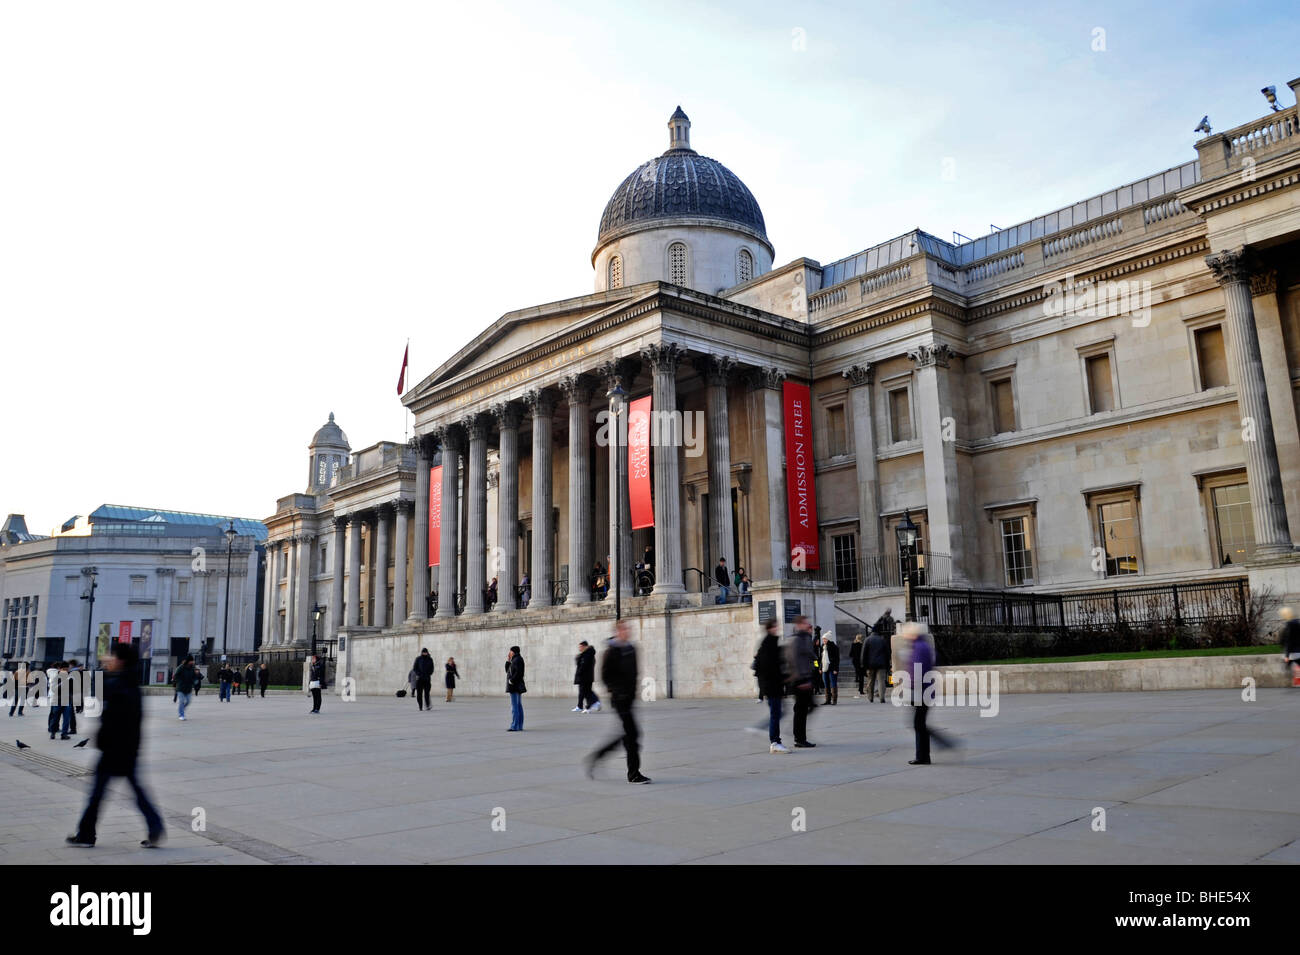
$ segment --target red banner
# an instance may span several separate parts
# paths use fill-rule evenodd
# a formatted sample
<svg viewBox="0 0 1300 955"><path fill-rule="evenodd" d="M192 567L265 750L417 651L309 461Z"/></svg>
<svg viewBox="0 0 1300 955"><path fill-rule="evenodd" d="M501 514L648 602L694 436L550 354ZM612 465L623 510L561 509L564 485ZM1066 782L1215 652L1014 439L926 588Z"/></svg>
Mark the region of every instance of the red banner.
<svg viewBox="0 0 1300 955"><path fill-rule="evenodd" d="M807 385L785 381L783 387L786 462L791 564L792 569L819 570L818 538L819 534L816 504L810 392ZM802 560L803 568L797 565Z"/></svg>
<svg viewBox="0 0 1300 955"><path fill-rule="evenodd" d="M654 518L650 472L650 420L652 396L646 396L630 402L628 418L628 466L629 502L632 530L654 526Z"/></svg>
<svg viewBox="0 0 1300 955"><path fill-rule="evenodd" d="M132 637L133 621L121 621L119 625L119 643L132 643Z"/></svg>
<svg viewBox="0 0 1300 955"><path fill-rule="evenodd" d="M441 501L441 487L442 465L438 465L430 469L429 511L428 518L429 529L428 534L428 566L438 566L440 559Z"/></svg>

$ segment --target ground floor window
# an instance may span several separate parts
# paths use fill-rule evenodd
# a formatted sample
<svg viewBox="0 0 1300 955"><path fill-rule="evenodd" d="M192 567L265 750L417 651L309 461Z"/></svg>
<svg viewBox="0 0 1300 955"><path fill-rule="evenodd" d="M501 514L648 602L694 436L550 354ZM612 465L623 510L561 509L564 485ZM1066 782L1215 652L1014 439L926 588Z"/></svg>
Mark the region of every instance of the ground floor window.
<svg viewBox="0 0 1300 955"><path fill-rule="evenodd" d="M1023 516L1002 519L1000 523L1005 585L1011 588L1034 584L1032 527L1028 518Z"/></svg>
<svg viewBox="0 0 1300 955"><path fill-rule="evenodd" d="M834 560L834 569L837 592L853 592L859 590L859 581L855 535L850 533L832 537L832 548Z"/></svg>

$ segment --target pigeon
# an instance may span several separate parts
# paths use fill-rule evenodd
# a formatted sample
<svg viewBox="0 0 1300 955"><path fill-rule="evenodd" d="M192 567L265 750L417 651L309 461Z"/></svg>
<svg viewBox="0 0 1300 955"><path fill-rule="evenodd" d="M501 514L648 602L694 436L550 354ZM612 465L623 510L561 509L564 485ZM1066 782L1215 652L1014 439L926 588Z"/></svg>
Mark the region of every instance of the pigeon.
<svg viewBox="0 0 1300 955"><path fill-rule="evenodd" d="M88 738L82 740L74 745L74 748L82 748L88 744L89 740Z"/></svg>
<svg viewBox="0 0 1300 955"><path fill-rule="evenodd" d="M1198 125L1194 128L1193 132L1203 132L1207 135L1211 135L1211 128L1208 115L1205 115Z"/></svg>
<svg viewBox="0 0 1300 955"><path fill-rule="evenodd" d="M16 745L19 750L24 749L31 748L29 745L24 743L20 740L16 740Z"/></svg>

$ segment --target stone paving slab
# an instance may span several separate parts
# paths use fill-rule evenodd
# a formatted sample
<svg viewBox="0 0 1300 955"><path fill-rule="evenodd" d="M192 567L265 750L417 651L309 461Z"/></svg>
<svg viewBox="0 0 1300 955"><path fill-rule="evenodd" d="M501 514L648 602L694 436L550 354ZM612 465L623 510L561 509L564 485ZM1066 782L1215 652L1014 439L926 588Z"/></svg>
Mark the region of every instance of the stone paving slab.
<svg viewBox="0 0 1300 955"><path fill-rule="evenodd" d="M142 849L143 823L121 781L111 787L94 850L64 846L83 805L90 779L71 777L10 752L0 752L0 860L7 864L497 864L988 863L993 864L1300 863L1300 692L1265 688L1251 704L1225 689L1150 693L1004 695L996 717L981 717L976 709L936 708L930 723L962 741L959 750L935 749L932 767L911 767L910 711L842 695L839 707L818 707L809 725L818 748L771 756L764 736L743 732L766 715L752 700L662 701L638 706L648 787L627 786L620 748L587 779L581 757L617 730L613 713L572 715L569 700L525 698L526 731L508 734L506 698L463 698L423 714L395 697L367 697L349 704L329 695L320 716L309 715L303 698L285 694L245 707L202 696L182 723L167 696L148 696L141 775L168 820L169 841L162 849ZM97 753L47 738L42 715L10 719L6 729L41 753L90 769ZM1094 807L1106 808L1106 832L1091 828ZM190 824L196 806L206 813L207 828L195 833Z"/></svg>

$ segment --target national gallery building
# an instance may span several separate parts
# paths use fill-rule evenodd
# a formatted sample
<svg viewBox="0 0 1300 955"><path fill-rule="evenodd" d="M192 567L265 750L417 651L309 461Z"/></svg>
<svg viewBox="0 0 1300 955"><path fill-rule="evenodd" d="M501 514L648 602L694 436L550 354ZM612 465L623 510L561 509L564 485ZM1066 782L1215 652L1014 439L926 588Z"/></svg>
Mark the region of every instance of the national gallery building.
<svg viewBox="0 0 1300 955"><path fill-rule="evenodd" d="M831 263L777 256L756 197L731 170L692 147L691 122L680 108L669 118L667 150L633 170L608 199L591 253L593 292L504 314L402 397L415 419L415 440L353 453L333 420L313 441L311 485L268 518L268 640L303 643L312 621L339 644L339 672L366 694L398 689L421 646L440 662L455 655L469 693L502 693L506 648L522 646L532 692L569 694L577 640L599 643L611 632L616 591L658 695L750 695L750 660L762 616L804 614L845 640L889 605L900 619L905 608L895 530L904 515L918 528L918 584L978 590L1055 593L1232 579L1282 595L1300 595L1300 398L1300 117L1294 104L1198 142L1184 163L958 245L917 230ZM718 560L751 580L745 599L719 603Z"/></svg>

